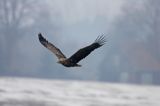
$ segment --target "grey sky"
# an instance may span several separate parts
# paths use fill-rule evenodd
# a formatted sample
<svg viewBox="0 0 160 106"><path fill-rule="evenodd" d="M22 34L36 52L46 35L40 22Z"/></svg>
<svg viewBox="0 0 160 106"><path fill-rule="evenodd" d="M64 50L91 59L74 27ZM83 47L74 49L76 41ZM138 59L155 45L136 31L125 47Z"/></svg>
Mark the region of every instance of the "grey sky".
<svg viewBox="0 0 160 106"><path fill-rule="evenodd" d="M117 14L119 14L120 10L120 8L125 1L125 0L91 0L57 0L52 0L50 4L51 11L53 13L53 17L55 17L55 21L57 21L57 19L55 15L58 14L61 16L61 21L63 21L65 25L66 24L74 24L81 21L86 20L90 22L94 22L96 17L97 17L101 16L106 18L109 21L114 19Z"/></svg>

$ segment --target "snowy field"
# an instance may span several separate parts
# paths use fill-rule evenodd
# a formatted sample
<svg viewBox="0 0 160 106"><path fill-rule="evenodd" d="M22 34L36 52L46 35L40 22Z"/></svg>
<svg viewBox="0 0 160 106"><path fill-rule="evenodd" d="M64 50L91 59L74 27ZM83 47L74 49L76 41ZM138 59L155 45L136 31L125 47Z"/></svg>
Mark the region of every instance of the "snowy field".
<svg viewBox="0 0 160 106"><path fill-rule="evenodd" d="M1 77L0 80L0 106L160 106L160 87L156 86L143 86L114 84L104 83L92 82L72 81L50 80L35 79L25 78L9 78Z"/></svg>

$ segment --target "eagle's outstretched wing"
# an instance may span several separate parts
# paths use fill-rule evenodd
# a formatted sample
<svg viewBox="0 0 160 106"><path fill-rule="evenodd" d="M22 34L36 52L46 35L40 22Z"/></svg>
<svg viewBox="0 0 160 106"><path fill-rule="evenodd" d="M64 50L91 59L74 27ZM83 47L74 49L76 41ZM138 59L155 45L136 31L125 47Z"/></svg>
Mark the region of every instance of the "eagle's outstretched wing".
<svg viewBox="0 0 160 106"><path fill-rule="evenodd" d="M81 60L87 56L94 50L100 47L105 44L106 41L104 36L103 35L98 37L97 38L95 41L95 42L88 46L80 49L68 59L69 61L73 63L77 63Z"/></svg>
<svg viewBox="0 0 160 106"><path fill-rule="evenodd" d="M56 47L51 43L46 40L42 35L40 32L38 35L40 43L52 52L59 58L57 59L66 58L64 54Z"/></svg>

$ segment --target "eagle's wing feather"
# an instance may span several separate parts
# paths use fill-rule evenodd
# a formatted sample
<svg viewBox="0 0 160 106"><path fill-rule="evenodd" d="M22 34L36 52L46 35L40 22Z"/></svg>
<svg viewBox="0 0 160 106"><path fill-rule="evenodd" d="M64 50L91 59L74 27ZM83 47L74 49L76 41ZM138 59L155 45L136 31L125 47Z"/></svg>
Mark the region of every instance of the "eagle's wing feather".
<svg viewBox="0 0 160 106"><path fill-rule="evenodd" d="M68 59L69 61L73 63L77 63L81 60L87 56L94 50L102 46L102 44L103 46L106 41L104 36L103 35L98 37L97 38L95 41L95 42L88 46L80 49Z"/></svg>
<svg viewBox="0 0 160 106"><path fill-rule="evenodd" d="M46 40L42 35L40 32L38 35L40 43L45 47L55 54L58 58L58 59L65 58L67 57L56 47L51 43Z"/></svg>

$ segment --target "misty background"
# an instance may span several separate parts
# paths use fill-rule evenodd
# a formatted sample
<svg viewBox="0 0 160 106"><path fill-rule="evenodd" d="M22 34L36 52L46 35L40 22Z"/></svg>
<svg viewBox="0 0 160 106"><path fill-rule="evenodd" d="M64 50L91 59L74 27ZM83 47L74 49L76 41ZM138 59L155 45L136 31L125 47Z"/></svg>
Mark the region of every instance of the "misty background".
<svg viewBox="0 0 160 106"><path fill-rule="evenodd" d="M160 84L160 29L160 0L140 0L136 1L130 0L66 0L6 0L0 0L0 73L1 76L12 76L35 77L44 78L65 79L88 80L129 83L146 84ZM77 50L90 44L95 40L98 35L105 34L107 39L106 45L96 50L85 59L79 62L83 66L80 68L66 68L56 63L57 59L54 55L39 43L37 35L40 31L43 34L45 38L57 46L68 57L77 51Z"/></svg>

